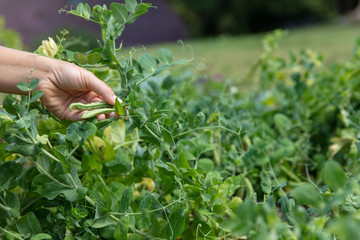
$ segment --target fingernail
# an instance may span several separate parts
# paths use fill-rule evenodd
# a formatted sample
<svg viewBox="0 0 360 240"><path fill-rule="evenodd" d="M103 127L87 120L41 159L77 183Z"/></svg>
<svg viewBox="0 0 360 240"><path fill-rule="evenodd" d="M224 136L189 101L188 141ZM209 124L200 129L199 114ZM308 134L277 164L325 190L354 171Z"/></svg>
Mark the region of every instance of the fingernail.
<svg viewBox="0 0 360 240"><path fill-rule="evenodd" d="M117 98L120 103L122 104L123 102L124 101L115 95L113 97L114 100Z"/></svg>

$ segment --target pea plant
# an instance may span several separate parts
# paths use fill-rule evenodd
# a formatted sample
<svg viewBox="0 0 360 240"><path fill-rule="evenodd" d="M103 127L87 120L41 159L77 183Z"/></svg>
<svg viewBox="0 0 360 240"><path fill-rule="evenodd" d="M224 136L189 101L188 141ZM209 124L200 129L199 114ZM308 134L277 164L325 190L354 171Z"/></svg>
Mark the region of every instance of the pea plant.
<svg viewBox="0 0 360 240"><path fill-rule="evenodd" d="M152 7L149 3L127 0L123 3L111 3L109 7L97 5L93 8L81 3L74 9L60 11L97 23L102 31L99 47L84 53L70 51L66 47L65 32L56 40L45 41L36 53L74 63L91 71L110 86L124 102L116 101L115 107L102 102L88 104L74 103L69 109L88 110L81 122L71 122L59 119L46 109L39 100L43 93L35 90L40 80L31 78L28 83L19 83L18 88L29 93L25 96L8 95L3 102L3 108L0 113L0 132L3 137L0 141L0 239L117 239L350 239L358 239L360 197L359 174L359 96L356 92L359 85L359 44L355 48L353 60L329 69L323 67L320 53L308 50L301 52L299 56L291 53L289 59L275 57L277 42L284 32L276 30L264 39L264 52L251 70L250 79L259 82L261 87L252 93L241 93L231 81L198 83L196 73L185 66L191 63L191 59L175 59L169 50L161 48L155 57L146 52L135 58L134 50L125 54L118 40L125 28ZM94 116L108 112L117 112L118 118L99 121Z"/></svg>

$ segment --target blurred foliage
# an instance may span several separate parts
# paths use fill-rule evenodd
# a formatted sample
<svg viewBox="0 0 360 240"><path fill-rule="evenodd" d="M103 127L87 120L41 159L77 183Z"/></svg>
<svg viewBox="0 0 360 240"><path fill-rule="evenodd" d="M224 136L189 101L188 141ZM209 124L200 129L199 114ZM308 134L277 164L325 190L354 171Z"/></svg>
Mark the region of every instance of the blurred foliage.
<svg viewBox="0 0 360 240"><path fill-rule="evenodd" d="M22 41L20 35L16 32L15 31L10 29L6 29L5 25L5 21L3 17L1 15L0 17L0 45L12 48L18 49L22 49L23 47Z"/></svg>
<svg viewBox="0 0 360 240"><path fill-rule="evenodd" d="M283 27L287 28L325 20L329 20L336 15L336 7L335 0L300 0L296 1L286 0L271 0L267 1L257 0L200 0L196 1L190 0L168 0L179 14L184 20L188 26L193 36L208 36L220 34L236 34L257 32L266 31L276 28Z"/></svg>

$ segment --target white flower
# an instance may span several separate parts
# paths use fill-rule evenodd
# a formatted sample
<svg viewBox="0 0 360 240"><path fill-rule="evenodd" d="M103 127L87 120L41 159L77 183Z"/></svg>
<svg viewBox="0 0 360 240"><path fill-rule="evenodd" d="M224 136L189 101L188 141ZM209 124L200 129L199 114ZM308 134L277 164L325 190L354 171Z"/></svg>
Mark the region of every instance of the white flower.
<svg viewBox="0 0 360 240"><path fill-rule="evenodd" d="M49 36L48 40L44 40L42 41L42 45L38 48L38 52L39 51L45 55L49 57L53 57L57 54L58 50L58 47L54 40L50 37Z"/></svg>

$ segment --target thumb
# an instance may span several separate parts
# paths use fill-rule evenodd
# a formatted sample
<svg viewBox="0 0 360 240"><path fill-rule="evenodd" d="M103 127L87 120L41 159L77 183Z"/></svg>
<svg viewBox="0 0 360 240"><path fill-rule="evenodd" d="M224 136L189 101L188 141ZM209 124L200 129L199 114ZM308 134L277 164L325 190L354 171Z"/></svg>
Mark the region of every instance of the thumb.
<svg viewBox="0 0 360 240"><path fill-rule="evenodd" d="M112 105L115 105L115 100L116 96L112 89L104 82L96 77L94 74L88 71L87 70L85 75L84 73L85 80L84 78L85 84L87 89L92 91L99 95L103 100Z"/></svg>

